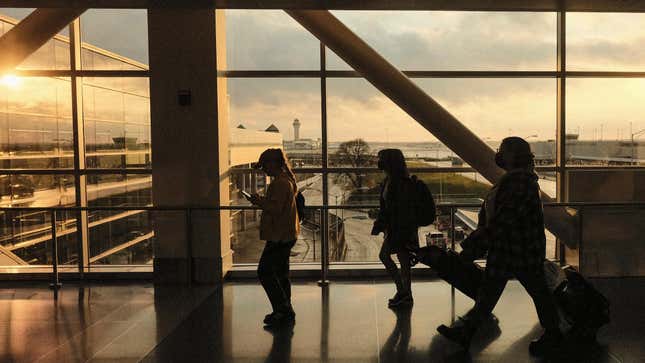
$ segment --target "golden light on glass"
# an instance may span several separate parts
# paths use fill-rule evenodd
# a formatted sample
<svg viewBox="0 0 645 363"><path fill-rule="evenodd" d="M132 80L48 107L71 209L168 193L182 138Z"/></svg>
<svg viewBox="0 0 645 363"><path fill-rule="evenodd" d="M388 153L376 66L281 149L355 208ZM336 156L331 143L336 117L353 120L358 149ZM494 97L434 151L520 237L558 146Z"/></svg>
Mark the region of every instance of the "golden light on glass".
<svg viewBox="0 0 645 363"><path fill-rule="evenodd" d="M10 88L16 88L20 85L21 81L20 78L14 75L9 74L7 75L3 75L0 79L0 84L1 84Z"/></svg>

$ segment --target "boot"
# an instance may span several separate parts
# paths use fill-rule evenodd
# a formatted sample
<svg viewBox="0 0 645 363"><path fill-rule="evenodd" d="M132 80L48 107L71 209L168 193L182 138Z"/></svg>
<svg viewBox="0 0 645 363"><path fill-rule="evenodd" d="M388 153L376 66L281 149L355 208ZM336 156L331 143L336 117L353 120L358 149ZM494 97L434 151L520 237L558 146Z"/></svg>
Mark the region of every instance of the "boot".
<svg viewBox="0 0 645 363"><path fill-rule="evenodd" d="M264 323L266 325L279 325L287 323L295 323L295 316L296 316L295 312L290 304L285 304L282 308L272 313L265 316Z"/></svg>
<svg viewBox="0 0 645 363"><path fill-rule="evenodd" d="M529 345L529 350L530 354L537 357L541 357L552 354L558 350L563 339L562 335L559 331L555 332L546 331L539 339L532 341Z"/></svg>
<svg viewBox="0 0 645 363"><path fill-rule="evenodd" d="M476 326L471 322L464 319L460 317L453 325L449 327L443 324L438 327L437 331L445 337L457 343L467 350L469 349L471 340L476 330Z"/></svg>
<svg viewBox="0 0 645 363"><path fill-rule="evenodd" d="M264 324L269 324L269 323L272 319L274 314L276 313L274 312L271 313L266 315L265 314L264 321L263 319Z"/></svg>
<svg viewBox="0 0 645 363"><path fill-rule="evenodd" d="M390 299L388 306L389 308L406 307L411 307L413 304L413 300L412 295L409 291L408 293L399 294L395 295L394 299Z"/></svg>
<svg viewBox="0 0 645 363"><path fill-rule="evenodd" d="M395 295L391 298L388 301L388 306L392 306L392 304L396 303L401 297L402 296L400 292L398 290Z"/></svg>

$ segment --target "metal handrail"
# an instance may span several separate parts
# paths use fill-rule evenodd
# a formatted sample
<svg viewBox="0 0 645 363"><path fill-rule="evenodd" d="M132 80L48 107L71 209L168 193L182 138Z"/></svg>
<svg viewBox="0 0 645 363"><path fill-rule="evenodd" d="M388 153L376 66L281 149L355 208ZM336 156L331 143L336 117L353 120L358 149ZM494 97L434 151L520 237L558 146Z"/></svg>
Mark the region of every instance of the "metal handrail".
<svg viewBox="0 0 645 363"><path fill-rule="evenodd" d="M130 211L134 210L139 211L186 211L190 210L194 211L199 210L209 211L228 210L261 210L256 206L245 205L231 206L212 206L186 205L184 206L101 206L89 207L71 206L67 207L63 206L49 207L0 207L0 211L6 212L29 211ZM544 202L543 207L645 207L645 202ZM309 205L305 207L306 209L317 210L355 209L374 208L379 208L379 204L357 204L355 205ZM481 203L447 203L444 202L435 204L439 207L468 208L481 207Z"/></svg>
<svg viewBox="0 0 645 363"><path fill-rule="evenodd" d="M193 278L193 238L192 219L194 211L259 210L258 206L204 206L194 205L192 206L121 206L117 207L111 206L84 207L74 206L66 207L62 206L50 207L1 207L0 211L5 212L36 211L48 212L51 218L52 238L52 281L50 285L54 291L54 299L58 297L58 290L62 285L59 278L58 263L57 225L56 217L58 212L67 211L179 211L185 212L187 259L187 282L191 285ZM645 207L645 202L544 202L544 207L574 207L578 208L599 207ZM450 228L454 231L455 225L454 213L457 208L481 208L481 203L437 203L437 207L450 209ZM306 209L323 211L328 210L378 208L378 205L343 205L331 206L309 205ZM323 281L326 281L326 272L329 266L329 262L326 258L322 258L320 264ZM451 236L451 248L455 248L455 232Z"/></svg>

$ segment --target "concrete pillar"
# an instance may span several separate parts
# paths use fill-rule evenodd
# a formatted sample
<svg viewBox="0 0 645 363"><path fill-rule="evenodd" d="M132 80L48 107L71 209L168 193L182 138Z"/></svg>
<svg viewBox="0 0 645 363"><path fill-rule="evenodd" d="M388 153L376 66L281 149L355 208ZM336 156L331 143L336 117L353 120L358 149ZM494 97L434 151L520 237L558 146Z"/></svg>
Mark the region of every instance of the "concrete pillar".
<svg viewBox="0 0 645 363"><path fill-rule="evenodd" d="M216 33L220 26L216 26L216 12L211 9L201 9L155 8L148 11L150 71L153 187L153 201L155 206L207 206L228 205L228 121L224 110L219 109L217 76ZM186 230L186 218L182 212L158 212L155 219L154 274L156 283L186 283L191 268L194 281L200 283L215 283L221 281L231 264L229 232L230 226L229 212L194 211L192 217L192 260L187 260L189 255Z"/></svg>

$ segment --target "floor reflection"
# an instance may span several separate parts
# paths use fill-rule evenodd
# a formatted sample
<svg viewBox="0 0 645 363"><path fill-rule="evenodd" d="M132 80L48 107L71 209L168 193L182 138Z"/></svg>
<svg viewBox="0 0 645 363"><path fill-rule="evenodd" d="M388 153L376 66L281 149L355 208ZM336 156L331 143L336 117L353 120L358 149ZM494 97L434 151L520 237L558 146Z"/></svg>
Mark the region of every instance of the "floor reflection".
<svg viewBox="0 0 645 363"><path fill-rule="evenodd" d="M287 323L283 325L271 327L264 327L264 330L270 333L273 337L273 339L270 352L265 361L267 363L286 363L291 362L291 349L292 339L294 332L294 323Z"/></svg>
<svg viewBox="0 0 645 363"><path fill-rule="evenodd" d="M391 333L384 343L380 351L380 359L385 362L404 362L408 360L409 346L411 334L411 323L412 307L405 307L393 311L396 316L396 323Z"/></svg>
<svg viewBox="0 0 645 363"><path fill-rule="evenodd" d="M510 282L495 311L499 322L491 320L475 335L469 352L437 334L435 328L466 312L472 305L472 301L459 293L453 295L449 286L440 281L415 282L415 306L410 309L394 311L387 308L387 299L392 293L392 284L369 281L359 281L350 283L336 282L323 289L314 283L296 283L293 287L293 302L297 315L296 324L265 331L261 320L270 308L262 288L256 283L228 283L221 287L195 287L190 289L173 286L155 288L151 285L65 285L56 301L46 286L0 288L0 362L113 362L323 362L538 362L528 355L528 343L542 333L531 300L518 283ZM560 361L575 362L604 363L645 361L645 347L642 343L642 333L645 329L645 314L642 304L645 288L645 280L613 281L598 284L612 301L612 323L600 331L597 344L568 345Z"/></svg>

